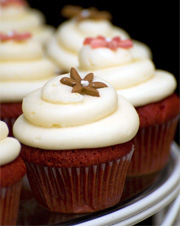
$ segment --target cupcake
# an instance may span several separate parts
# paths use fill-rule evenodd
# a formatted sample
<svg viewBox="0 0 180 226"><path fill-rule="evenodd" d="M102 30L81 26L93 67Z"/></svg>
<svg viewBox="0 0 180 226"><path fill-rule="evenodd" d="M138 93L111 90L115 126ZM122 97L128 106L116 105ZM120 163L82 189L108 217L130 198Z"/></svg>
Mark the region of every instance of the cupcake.
<svg viewBox="0 0 180 226"><path fill-rule="evenodd" d="M110 21L111 17L110 13L105 11L99 11L95 8L84 9L80 7L76 6L65 6L62 10L62 15L65 17L71 18L60 24L56 31L54 36L50 40L47 47L47 52L50 57L56 62L59 67L59 70L63 72L69 72L71 66L78 67L78 53L83 44L84 39L88 36L96 37L98 35L103 35L110 38L116 36L121 36L122 39L129 38L128 33L122 29L113 25ZM151 57L151 52L149 48L145 44L135 41L133 52L135 57Z"/></svg>
<svg viewBox="0 0 180 226"><path fill-rule="evenodd" d="M58 76L48 81L42 88L37 90L26 96L23 100L23 113L16 121L13 128L14 135L22 143L22 150L21 155L27 166L27 174L33 194L39 204L53 212L78 213L92 212L107 208L116 204L120 201L129 164L133 151L133 144L132 139L136 134L139 127L139 118L133 106L123 97L118 97L116 91L107 83L90 73L85 75L83 80L75 68L71 68L70 73Z"/></svg>
<svg viewBox="0 0 180 226"><path fill-rule="evenodd" d="M29 6L26 0L0 0L0 12L1 16L0 25L0 32L7 32L10 30L15 30L19 32L23 32L30 31L33 35L33 39L34 39L39 42L45 46L48 41L53 34L55 29L52 27L48 25L46 25L45 17L44 16L39 10L33 9Z"/></svg>
<svg viewBox="0 0 180 226"><path fill-rule="evenodd" d="M55 68L53 64L48 59L44 57L43 48L39 43L31 39L32 35L26 32L24 33L13 32L11 31L7 33L0 33L0 50L1 54L0 59L0 106L1 111L0 118L8 124L9 128L9 135L12 136L12 126L16 118L22 113L21 104L23 97L33 90L41 87L46 82L55 75Z"/></svg>
<svg viewBox="0 0 180 226"><path fill-rule="evenodd" d="M128 171L128 176L140 176L158 172L164 168L168 162L170 151L171 142L173 141L179 117L180 109L180 103L179 98L175 91L177 84L174 76L169 72L162 70L157 70L151 60L147 58L134 58L132 53L133 43L130 39L123 40L119 37L115 37L110 39L100 36L96 38L87 38L84 40L84 44L79 53L79 71L84 73L88 71L92 71L98 76L111 84L116 90L118 94L123 96L132 103L136 109L140 119L140 127L138 132L134 139L135 149Z"/></svg>
<svg viewBox="0 0 180 226"><path fill-rule="evenodd" d="M0 225L16 225L20 196L21 187L22 179L26 172L26 167L23 160L22 159L19 155L21 149L21 145L20 144L15 138L7 137L8 135L8 128L6 124L4 122L0 121Z"/></svg>

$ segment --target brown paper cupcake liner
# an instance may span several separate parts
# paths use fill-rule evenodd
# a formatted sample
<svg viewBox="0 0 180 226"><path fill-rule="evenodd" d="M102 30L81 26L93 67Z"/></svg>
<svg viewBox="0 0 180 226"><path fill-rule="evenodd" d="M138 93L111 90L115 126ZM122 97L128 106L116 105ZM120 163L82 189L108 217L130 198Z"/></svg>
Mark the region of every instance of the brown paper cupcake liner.
<svg viewBox="0 0 180 226"><path fill-rule="evenodd" d="M6 187L0 188L0 225L16 225L17 218L18 214L19 203L20 199L20 194L22 181L19 181L14 184L10 186Z"/></svg>
<svg viewBox="0 0 180 226"><path fill-rule="evenodd" d="M166 165L168 161L170 153L170 147L172 142L174 138L175 133L179 118L179 115L171 120L168 121L160 125L155 125L148 127L144 128L140 128L137 134L134 139L135 150L130 163L127 175L130 176L137 176L149 174L157 172L163 169Z"/></svg>
<svg viewBox="0 0 180 226"><path fill-rule="evenodd" d="M27 174L32 191L35 197L39 204L53 212L74 213L79 213L92 212L110 207L114 205L119 202L123 191L124 185L125 180L129 163L133 152L133 148L129 154L119 159L114 160L109 162L99 164L85 167L71 167L67 168L63 167L62 168L50 167L42 166L31 163L27 163Z"/></svg>
<svg viewBox="0 0 180 226"><path fill-rule="evenodd" d="M159 172L151 174L134 177L126 177L126 179L123 193L121 199L121 201L124 201L135 197L153 185L159 178L161 174L160 172Z"/></svg>

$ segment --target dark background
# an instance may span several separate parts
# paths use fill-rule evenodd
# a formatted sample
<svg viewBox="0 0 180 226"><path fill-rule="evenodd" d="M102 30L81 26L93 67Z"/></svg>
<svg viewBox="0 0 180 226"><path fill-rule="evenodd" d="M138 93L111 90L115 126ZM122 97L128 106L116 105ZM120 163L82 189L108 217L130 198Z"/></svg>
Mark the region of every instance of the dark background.
<svg viewBox="0 0 180 226"><path fill-rule="evenodd" d="M50 0L52 1L44 0L29 0L29 5L33 8L39 9L45 15L47 24L51 25L57 28L66 18L62 17L60 13L62 7L68 4L77 5L87 8L94 6L99 10L105 10L110 12L112 16L112 22L113 24L126 30L133 39L143 42L149 46L153 54L153 61L157 69L161 69L166 70L174 74L177 80L178 84L176 91L179 94L179 32L179 1L151 0L125 0L123 1L119 0L93 1L95 0L87 1L88 0L80 1L74 1ZM176 136L176 140L179 144L179 128Z"/></svg>

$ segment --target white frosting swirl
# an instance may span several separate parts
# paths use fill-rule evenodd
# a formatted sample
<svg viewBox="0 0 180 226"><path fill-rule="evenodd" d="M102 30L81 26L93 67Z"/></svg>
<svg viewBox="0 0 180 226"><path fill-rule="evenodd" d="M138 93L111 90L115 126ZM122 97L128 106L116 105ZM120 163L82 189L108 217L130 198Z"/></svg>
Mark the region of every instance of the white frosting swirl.
<svg viewBox="0 0 180 226"><path fill-rule="evenodd" d="M76 93L72 93L72 87L63 84L59 81L63 77L69 77L69 73L52 79L41 89L39 89L26 96L23 100L23 115L18 118L14 125L14 135L23 143L30 146L39 148L59 150L81 148L91 148L108 146L126 142L133 138L137 132L139 125L139 118L133 106L122 97L117 98L117 93L109 84L98 78L95 76L93 82L98 81L103 82L108 86L106 87L97 89L101 97L97 97Z"/></svg>
<svg viewBox="0 0 180 226"><path fill-rule="evenodd" d="M40 87L51 78L55 76L55 67L51 61L44 57L43 52L43 48L39 43L32 40L27 40L23 41L18 41L20 42L12 41L4 41L0 42L0 52L2 53L0 57L0 101L3 102L22 101L22 98L30 92Z"/></svg>
<svg viewBox="0 0 180 226"><path fill-rule="evenodd" d="M0 53L1 51L0 60L3 61L8 61L12 60L13 61L32 60L41 58L43 53L41 47L38 43L30 41L19 42L9 41L5 41L0 43Z"/></svg>
<svg viewBox="0 0 180 226"><path fill-rule="evenodd" d="M17 158L20 152L21 146L19 142L19 141L12 137L7 137L9 132L8 129L7 125L2 121L0 121L0 166L7 164L11 162Z"/></svg>
<svg viewBox="0 0 180 226"><path fill-rule="evenodd" d="M62 127L75 126L96 121L112 113L116 109L117 105L117 96L112 87L101 89L101 98L95 98L91 96L86 95L82 95L78 93L71 93L72 87L64 85L59 82L60 78L58 76L57 78L51 79L41 90L39 89L31 94L24 98L23 103L23 112L28 120L32 123L39 126L46 127L50 127L57 126ZM96 79L92 80L96 82ZM48 116L51 115L51 117Z"/></svg>
<svg viewBox="0 0 180 226"><path fill-rule="evenodd" d="M52 35L54 31L54 28L45 24L45 18L43 14L39 11L31 8L28 6L24 6L8 5L10 6L2 7L0 5L0 13L1 17L0 24L0 31L2 32L6 32L10 30L21 31L30 32L33 34L33 38L38 41L39 41L43 44L46 44Z"/></svg>
<svg viewBox="0 0 180 226"><path fill-rule="evenodd" d="M132 61L132 55L130 51L125 49L119 48L115 51L110 50L112 49L106 48L95 48L93 52L91 49L91 46L89 45L85 45L80 52L80 61L81 65L79 66L83 69L88 70L94 70L104 68L104 67L117 66L120 64L124 64Z"/></svg>
<svg viewBox="0 0 180 226"><path fill-rule="evenodd" d="M90 45L84 45L81 49L79 55L79 71L84 72L89 70L96 73L96 75L102 78L108 82L117 90L118 94L122 95L126 98L136 107L145 105L151 103L156 102L168 96L173 93L176 87L176 81L173 75L165 71L159 70L157 71L153 63L150 59L146 58L140 58L138 59L133 56L132 49L134 48L127 49L119 48L116 50L112 50L108 48L91 48Z"/></svg>
<svg viewBox="0 0 180 226"><path fill-rule="evenodd" d="M49 56L55 60L59 66L61 70L65 71L69 71L71 66L77 67L79 63L78 62L78 53L82 45L85 38L89 36L94 37L101 35L110 38L117 36L119 36L123 39L129 38L129 35L122 29L112 25L109 21L105 20L90 20L90 19L79 22L78 23L75 19L71 19L61 24L57 29L56 36L52 38L48 45L48 52ZM151 57L151 52L149 48L145 45L139 42L135 42L135 47L133 50L133 55L136 57Z"/></svg>

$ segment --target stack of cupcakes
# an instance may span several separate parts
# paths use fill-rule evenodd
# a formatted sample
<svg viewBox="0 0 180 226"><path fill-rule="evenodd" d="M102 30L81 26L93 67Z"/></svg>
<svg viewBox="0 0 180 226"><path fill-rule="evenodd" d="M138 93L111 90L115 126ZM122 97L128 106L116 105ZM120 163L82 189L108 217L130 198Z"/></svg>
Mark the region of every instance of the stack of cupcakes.
<svg viewBox="0 0 180 226"><path fill-rule="evenodd" d="M52 37L53 28L45 26L43 15L38 11L31 9L25 0L0 0L0 10L2 17L0 24L0 49L1 53L0 70L0 97L1 119L7 123L10 136L14 135L17 140L12 144L17 154L10 154L3 147L7 140L7 128L4 123L0 121L0 128L2 132L0 136L0 145L3 145L0 162L1 184L1 200L0 204L2 224L15 224L17 217L21 181L26 171L33 195L39 204L51 212L74 213L84 213L98 211L114 206L122 200L132 197L152 184L167 164L169 159L171 143L173 141L180 113L180 100L175 91L177 83L174 77L171 73L161 70L157 70L151 59L153 55L147 45L131 39L128 33L110 23L111 15L107 12L98 10L94 8L84 9L80 7L67 6L62 11L62 15L71 19L64 22L58 27L54 37ZM14 192L18 192L12 201L17 204L12 208L7 203ZM67 74L55 76L55 64L59 71ZM47 45L48 56L52 61L45 57L44 47ZM20 147L19 141L22 146L21 157L19 157ZM7 207L10 211L7 218Z"/></svg>
<svg viewBox="0 0 180 226"><path fill-rule="evenodd" d="M51 78L55 75L55 68L51 61L44 56L44 52L41 44L32 40L32 34L28 32L23 33L9 31L8 33L0 33L0 50L1 54L0 69L0 105L1 111L0 118L8 124L10 132L9 135L12 136L12 126L15 120L22 112L21 104L23 97L32 91L40 87Z"/></svg>

